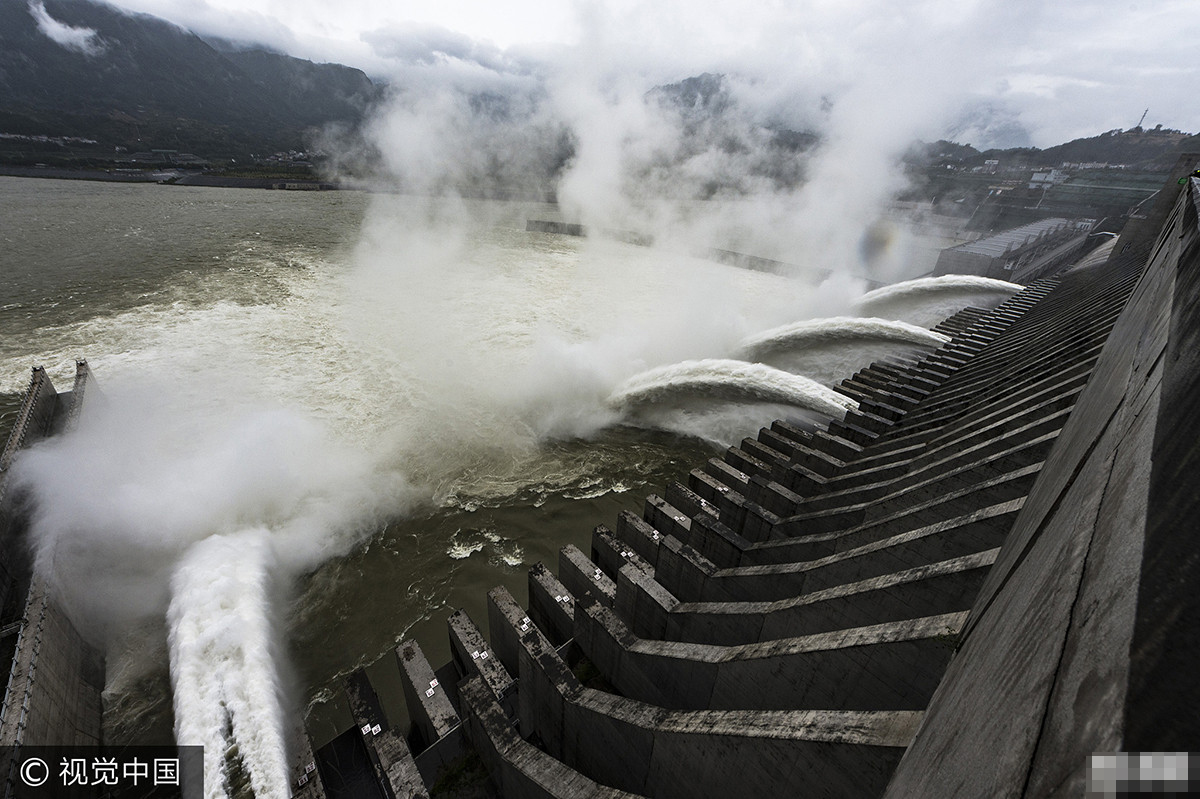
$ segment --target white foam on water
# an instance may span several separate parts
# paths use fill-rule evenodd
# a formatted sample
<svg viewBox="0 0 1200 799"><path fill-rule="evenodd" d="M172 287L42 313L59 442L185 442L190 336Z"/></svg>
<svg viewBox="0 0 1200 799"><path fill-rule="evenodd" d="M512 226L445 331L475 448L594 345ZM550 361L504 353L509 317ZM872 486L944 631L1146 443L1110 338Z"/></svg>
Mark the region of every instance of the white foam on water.
<svg viewBox="0 0 1200 799"><path fill-rule="evenodd" d="M454 542L446 551L447 555L453 559L466 559L475 553L483 550L484 546L483 542L461 543Z"/></svg>
<svg viewBox="0 0 1200 799"><path fill-rule="evenodd" d="M502 228L463 233L461 218L442 226L403 207L410 199L386 197L374 203L352 264L272 253L266 241L232 271L203 277L185 301L168 292L70 324L38 328L0 346L0 390L23 392L31 363L46 363L60 389L68 387L72 359L86 356L98 380L77 429L24 453L13 475L31 492L40 567L56 576L64 600L95 634L167 617L179 737L223 750L231 744L264 786L279 778L283 735L278 724L278 664L272 660L270 587L340 555L419 502L471 503L501 496L577 488L590 465L544 454L547 436L586 435L619 420L626 405L731 397L744 408L799 408L839 418L854 402L803 378L754 364L702 359L731 349L751 330L803 315L821 294L782 278L608 242L566 242ZM497 559L511 566L523 558L519 549L496 545ZM710 419L718 412L686 409L687 420Z"/></svg>

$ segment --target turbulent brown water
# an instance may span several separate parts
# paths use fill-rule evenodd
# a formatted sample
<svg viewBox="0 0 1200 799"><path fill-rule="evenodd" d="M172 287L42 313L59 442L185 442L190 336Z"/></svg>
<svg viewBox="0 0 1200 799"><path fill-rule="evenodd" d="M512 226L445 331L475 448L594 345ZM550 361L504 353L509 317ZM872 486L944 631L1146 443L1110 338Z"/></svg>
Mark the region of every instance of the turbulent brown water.
<svg viewBox="0 0 1200 799"><path fill-rule="evenodd" d="M185 555L207 536L267 529L274 579L258 611L273 629L285 705L306 711L317 743L350 721L339 695L344 675L364 664L396 715L401 696L390 651L404 637L416 637L434 663L448 659L444 618L462 606L482 625L486 590L504 583L522 600L528 564L556 564L558 548L572 542L586 549L593 527L640 503L648 487L682 476L713 449L694 438L627 427L606 400L621 382L649 368L688 359L726 356L748 334L813 314L814 298L786 279L619 244L524 232L526 218L551 216L555 209L514 203L441 203L351 193L291 193L0 178L5 293L0 304L0 387L5 434L31 365L44 364L59 388L68 388L75 357L86 357L108 402L83 422L91 431L43 456L44 501L65 533L47 534L42 551L91 593L80 614L90 632L109 641L106 733L113 741L163 741L172 736L173 712L168 662L194 657L184 644L168 645L167 600L186 608L197 581ZM174 687L198 700L221 688L202 683ZM219 632L236 628L238 620L210 619Z"/></svg>

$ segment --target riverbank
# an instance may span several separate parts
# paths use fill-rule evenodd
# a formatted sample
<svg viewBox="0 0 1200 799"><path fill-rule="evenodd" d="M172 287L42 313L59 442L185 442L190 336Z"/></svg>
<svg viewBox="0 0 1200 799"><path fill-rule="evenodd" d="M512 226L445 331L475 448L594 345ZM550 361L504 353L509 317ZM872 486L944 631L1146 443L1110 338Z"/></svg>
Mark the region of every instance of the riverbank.
<svg viewBox="0 0 1200 799"><path fill-rule="evenodd" d="M149 170L116 168L112 169L70 169L46 166L22 166L2 165L0 169L0 176L97 181L128 183L158 183L167 185L319 191L349 188L335 182L288 176L247 177L160 169Z"/></svg>

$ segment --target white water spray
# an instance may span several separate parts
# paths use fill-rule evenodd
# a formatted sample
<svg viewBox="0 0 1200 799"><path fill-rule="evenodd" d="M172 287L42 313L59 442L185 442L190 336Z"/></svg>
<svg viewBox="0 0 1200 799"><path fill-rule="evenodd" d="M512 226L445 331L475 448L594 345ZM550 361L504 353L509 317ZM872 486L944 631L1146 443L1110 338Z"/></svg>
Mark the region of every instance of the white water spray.
<svg viewBox="0 0 1200 799"><path fill-rule="evenodd" d="M193 545L182 558L171 581L172 597L168 612L171 671L174 691L177 743L204 746L205 799L223 799L230 794L225 759L233 746L257 799L288 797L288 772L283 711L272 649L270 590L272 557L268 531L259 527L228 535L215 535Z"/></svg>
<svg viewBox="0 0 1200 799"><path fill-rule="evenodd" d="M246 407L245 377L225 371L195 385L196 375L177 375L171 386L145 382L135 387L110 387L85 406L77 428L22 453L13 475L34 503L31 532L37 548L37 568L53 580L57 595L82 631L98 640L165 617L178 742L204 746L207 799L227 797L226 757L235 758L258 798L288 796L287 744L273 621L278 595L272 588L345 551L373 529L376 516L404 508L413 497L402 478L366 452L334 437L323 425L292 410Z"/></svg>
<svg viewBox="0 0 1200 799"><path fill-rule="evenodd" d="M865 294L858 300L858 307L865 310L904 297L912 297L916 298L947 293L964 293L993 294L1003 296L1011 296L1023 290L1023 286L1002 280L970 275L944 275L946 276L918 278L882 287Z"/></svg>
<svg viewBox="0 0 1200 799"><path fill-rule="evenodd" d="M757 358L776 351L826 345L836 346L855 342L878 341L935 348L950 341L949 337L908 323L875 318L831 317L798 322L771 329L748 337L741 342L739 354L747 358Z"/></svg>
<svg viewBox="0 0 1200 799"><path fill-rule="evenodd" d="M965 275L947 275L939 277L920 278L890 285L867 293L858 300L856 309L861 315L883 316L926 327L931 326L969 305L984 308L992 308L1024 289L1020 285L985 277Z"/></svg>
<svg viewBox="0 0 1200 799"><path fill-rule="evenodd" d="M728 359L706 359L682 362L652 369L630 378L611 395L608 401L611 406L630 409L649 404L666 403L699 397L723 400L741 400L794 406L841 419L849 409L857 408L856 402L807 378L760 364Z"/></svg>

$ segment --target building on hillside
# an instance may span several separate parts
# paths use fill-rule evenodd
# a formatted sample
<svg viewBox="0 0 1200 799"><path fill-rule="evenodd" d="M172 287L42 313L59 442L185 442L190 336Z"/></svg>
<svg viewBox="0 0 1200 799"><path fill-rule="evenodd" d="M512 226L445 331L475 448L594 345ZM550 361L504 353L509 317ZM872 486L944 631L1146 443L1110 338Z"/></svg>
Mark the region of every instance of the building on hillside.
<svg viewBox="0 0 1200 799"><path fill-rule="evenodd" d="M1065 182L1068 177L1068 174L1058 169L1052 169L1048 171L1033 172L1029 185L1029 189L1036 189L1040 188L1045 189L1053 185Z"/></svg>
<svg viewBox="0 0 1200 799"><path fill-rule="evenodd" d="M1070 220L1059 218L1050 218L1007 230L990 236L942 250L934 270L934 276L953 274L977 275L1022 283L1042 277L1080 253L1096 221L1090 219Z"/></svg>

